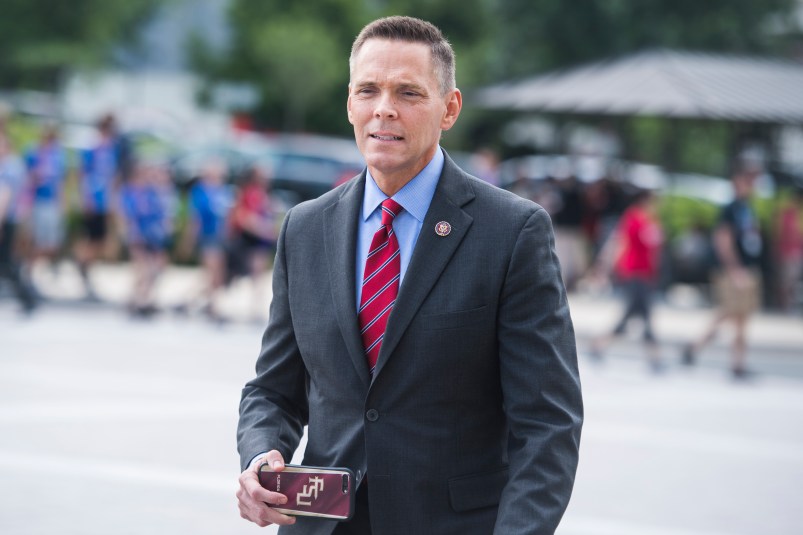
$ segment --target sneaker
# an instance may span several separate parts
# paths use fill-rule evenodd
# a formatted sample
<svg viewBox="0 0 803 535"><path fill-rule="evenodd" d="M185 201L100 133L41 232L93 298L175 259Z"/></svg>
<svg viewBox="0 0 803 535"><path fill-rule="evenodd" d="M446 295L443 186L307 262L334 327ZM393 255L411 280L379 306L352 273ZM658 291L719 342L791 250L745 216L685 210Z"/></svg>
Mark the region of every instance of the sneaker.
<svg viewBox="0 0 803 535"><path fill-rule="evenodd" d="M682 351L681 359L681 363L686 366L691 366L695 364L696 360L696 355L693 347L691 344L687 344Z"/></svg>

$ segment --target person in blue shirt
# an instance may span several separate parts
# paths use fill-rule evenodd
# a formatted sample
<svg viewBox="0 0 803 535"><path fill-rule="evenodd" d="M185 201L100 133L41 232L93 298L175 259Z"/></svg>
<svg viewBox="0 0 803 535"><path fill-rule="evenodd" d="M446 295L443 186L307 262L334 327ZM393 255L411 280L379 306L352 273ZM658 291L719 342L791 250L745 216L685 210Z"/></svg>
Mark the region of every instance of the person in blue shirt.
<svg viewBox="0 0 803 535"><path fill-rule="evenodd" d="M37 305L34 291L24 278L17 258L14 252L15 237L19 219L19 208L25 181L25 167L23 162L13 149L12 145L6 136L0 131L0 279L7 279L11 284L15 295L25 313L31 313Z"/></svg>
<svg viewBox="0 0 803 535"><path fill-rule="evenodd" d="M163 166L145 163L136 167L128 183L120 189L120 211L125 227L126 240L134 272L134 284L129 307L134 316L148 317L157 311L154 295L155 285L167 262L167 253L171 242L173 211L172 195L169 186L169 179Z"/></svg>
<svg viewBox="0 0 803 535"><path fill-rule="evenodd" d="M58 131L56 125L48 125L43 128L40 142L26 152L25 159L28 175L28 186L32 200L31 221L33 244L33 260L41 259L51 262L56 260L64 241L63 194L63 186L67 173L66 154L59 140Z"/></svg>
<svg viewBox="0 0 803 535"><path fill-rule="evenodd" d="M85 285L87 297L91 299L97 298L89 279L89 268L102 255L108 232L110 210L112 206L112 195L120 178L121 163L119 138L116 133L115 118L111 115L106 115L98 123L99 140L91 149L84 151L81 158L80 175L80 198L82 217L82 234L76 252L80 272Z"/></svg>
<svg viewBox="0 0 803 535"><path fill-rule="evenodd" d="M227 170L225 163L218 159L211 159L203 166L197 183L189 191L189 210L190 218L185 237L185 250L193 243L197 244L204 275L203 286L200 293L204 312L213 320L222 320L217 304L219 294L226 282L226 249L229 238L229 214L233 205L233 195L231 187L225 181Z"/></svg>

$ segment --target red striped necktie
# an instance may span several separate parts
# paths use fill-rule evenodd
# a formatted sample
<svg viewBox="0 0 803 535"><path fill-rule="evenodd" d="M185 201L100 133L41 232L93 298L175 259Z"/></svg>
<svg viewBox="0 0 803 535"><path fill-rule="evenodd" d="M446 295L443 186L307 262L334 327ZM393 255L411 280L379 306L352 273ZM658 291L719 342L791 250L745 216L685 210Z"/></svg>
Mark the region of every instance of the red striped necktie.
<svg viewBox="0 0 803 535"><path fill-rule="evenodd" d="M373 237L366 262L358 316L365 353L370 370L373 375L382 343L388 319L398 293L400 277L400 252L397 238L392 227L393 220L404 208L390 198L382 202L382 224Z"/></svg>

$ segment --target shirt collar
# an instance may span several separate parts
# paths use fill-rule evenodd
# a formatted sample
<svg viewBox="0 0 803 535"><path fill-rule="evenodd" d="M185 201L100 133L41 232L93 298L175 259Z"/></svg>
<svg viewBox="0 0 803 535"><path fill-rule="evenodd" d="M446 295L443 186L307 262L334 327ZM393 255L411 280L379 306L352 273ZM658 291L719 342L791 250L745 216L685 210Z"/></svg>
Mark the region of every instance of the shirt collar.
<svg viewBox="0 0 803 535"><path fill-rule="evenodd" d="M423 170L391 197L422 224L430 205L442 171L445 158L439 146L433 158ZM367 220L376 209L387 197L379 188L368 170L366 170L366 181L362 213L363 221Z"/></svg>

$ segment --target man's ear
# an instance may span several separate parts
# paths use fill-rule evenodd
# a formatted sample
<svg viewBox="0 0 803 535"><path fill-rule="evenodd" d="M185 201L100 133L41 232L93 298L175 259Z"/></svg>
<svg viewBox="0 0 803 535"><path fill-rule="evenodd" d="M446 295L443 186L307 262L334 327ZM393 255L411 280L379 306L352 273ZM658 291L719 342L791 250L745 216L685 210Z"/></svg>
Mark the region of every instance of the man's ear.
<svg viewBox="0 0 803 535"><path fill-rule="evenodd" d="M462 108L462 95L459 89L456 88L451 91L446 101L446 109L440 125L442 130L449 130L456 122Z"/></svg>

